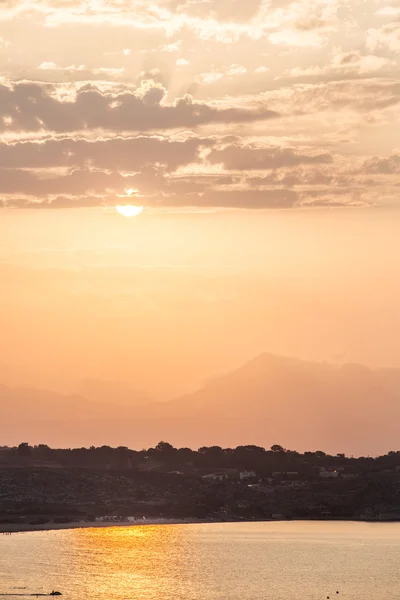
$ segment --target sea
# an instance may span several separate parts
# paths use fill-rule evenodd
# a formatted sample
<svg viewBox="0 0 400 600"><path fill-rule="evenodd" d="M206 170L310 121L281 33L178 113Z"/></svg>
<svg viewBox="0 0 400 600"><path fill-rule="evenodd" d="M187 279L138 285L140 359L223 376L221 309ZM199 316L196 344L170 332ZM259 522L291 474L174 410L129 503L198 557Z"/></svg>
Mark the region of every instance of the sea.
<svg viewBox="0 0 400 600"><path fill-rule="evenodd" d="M47 594L53 590L61 591L64 600L312 600L394 600L400 597L400 523L385 523L288 521L282 522L164 525L59 530L0 535L0 594L10 598L28 597L33 594Z"/></svg>

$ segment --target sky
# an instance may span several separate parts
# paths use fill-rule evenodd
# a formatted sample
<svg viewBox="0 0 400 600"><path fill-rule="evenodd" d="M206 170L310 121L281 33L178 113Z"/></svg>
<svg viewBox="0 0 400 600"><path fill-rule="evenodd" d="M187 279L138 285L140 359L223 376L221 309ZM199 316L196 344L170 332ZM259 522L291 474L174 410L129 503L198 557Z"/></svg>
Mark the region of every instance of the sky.
<svg viewBox="0 0 400 600"><path fill-rule="evenodd" d="M154 0L34 1L5 0L0 1L0 82L1 166L0 201L3 206L46 208L111 205L129 189L142 205L158 207L203 207L278 208L392 205L397 203L399 161L399 99L400 5L398 0L246 0Z"/></svg>
<svg viewBox="0 0 400 600"><path fill-rule="evenodd" d="M239 366L264 351L317 361L356 362L373 366L400 366L399 278L400 234L397 212L392 209L321 209L278 211L165 212L149 209L131 220L111 209L6 210L0 216L0 328L3 340L0 353L0 383L15 386L31 386L69 392L77 391L81 380L87 378L123 381L157 399L167 399L198 387L206 379Z"/></svg>
<svg viewBox="0 0 400 600"><path fill-rule="evenodd" d="M194 389L210 376L239 365L264 350L312 360L357 361L372 365L400 367L399 279L400 238L398 220L400 105L399 61L400 45L400 4L398 0L236 0L144 0L38 1L0 0L0 18L0 329L7 342L0 349L0 382L74 391L85 376L127 382L161 400ZM114 205L127 203L145 207L139 217L128 219L116 213Z"/></svg>

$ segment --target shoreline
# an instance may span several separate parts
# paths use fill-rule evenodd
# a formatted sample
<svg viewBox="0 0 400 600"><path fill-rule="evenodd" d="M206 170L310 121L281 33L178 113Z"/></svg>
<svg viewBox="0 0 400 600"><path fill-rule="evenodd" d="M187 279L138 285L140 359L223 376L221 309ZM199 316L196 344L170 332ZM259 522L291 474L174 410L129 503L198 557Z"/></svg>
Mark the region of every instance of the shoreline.
<svg viewBox="0 0 400 600"><path fill-rule="evenodd" d="M184 519L153 519L149 518L144 520L108 521L103 521L99 520L93 521L79 521L67 523L61 523L29 524L13 523L0 525L0 535L19 533L23 533L39 531L53 531L71 529L105 528L120 527L133 527L157 525L166 525L215 523L218 521L196 519L192 518Z"/></svg>
<svg viewBox="0 0 400 600"><path fill-rule="evenodd" d="M400 519L387 520L354 518L344 519L314 519L310 518L304 519L299 518L295 519L265 519L261 520L245 519L220 520L210 519L183 518L169 519L153 519L149 518L144 520L108 521L79 521L68 523L27 524L13 523L0 525L0 535L7 535L40 531L54 531L72 529L85 529L102 528L125 527L137 527L161 525L205 524L240 523L262 523L306 521L327 522L342 522L346 521L350 522L367 523L399 523Z"/></svg>

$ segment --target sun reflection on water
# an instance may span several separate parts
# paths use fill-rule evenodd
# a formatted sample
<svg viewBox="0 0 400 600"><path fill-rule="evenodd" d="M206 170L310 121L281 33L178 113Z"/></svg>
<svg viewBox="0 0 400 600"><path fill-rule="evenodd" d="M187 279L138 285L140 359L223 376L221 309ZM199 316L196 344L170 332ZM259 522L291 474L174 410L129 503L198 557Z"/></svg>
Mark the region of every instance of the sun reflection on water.
<svg viewBox="0 0 400 600"><path fill-rule="evenodd" d="M75 537L76 560L74 567L77 584L85 587L85 593L92 598L114 598L145 597L151 599L159 598L161 584L164 590L170 588L182 568L181 558L182 530L180 526L154 526L117 527L79 530L74 531ZM93 580L93 572L96 576Z"/></svg>

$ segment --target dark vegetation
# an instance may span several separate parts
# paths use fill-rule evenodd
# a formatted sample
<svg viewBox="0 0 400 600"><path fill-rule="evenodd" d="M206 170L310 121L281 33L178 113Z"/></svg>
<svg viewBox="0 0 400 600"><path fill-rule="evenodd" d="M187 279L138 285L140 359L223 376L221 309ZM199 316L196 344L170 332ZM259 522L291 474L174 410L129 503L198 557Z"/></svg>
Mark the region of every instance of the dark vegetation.
<svg viewBox="0 0 400 600"><path fill-rule="evenodd" d="M380 457L347 457L343 454L330 456L321 451L300 453L275 445L269 450L256 446L240 446L236 448L204 447L196 451L186 448L177 449L162 441L155 447L137 452L124 447L112 448L107 446L75 449L52 449L44 445L32 447L25 443L13 448L0 448L0 523L17 523L44 524L48 522L67 522L105 516L135 517L193 518L223 520L246 519L347 519L400 520L400 452L392 452Z"/></svg>

